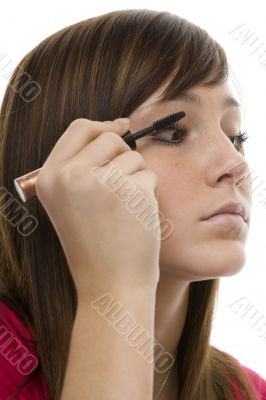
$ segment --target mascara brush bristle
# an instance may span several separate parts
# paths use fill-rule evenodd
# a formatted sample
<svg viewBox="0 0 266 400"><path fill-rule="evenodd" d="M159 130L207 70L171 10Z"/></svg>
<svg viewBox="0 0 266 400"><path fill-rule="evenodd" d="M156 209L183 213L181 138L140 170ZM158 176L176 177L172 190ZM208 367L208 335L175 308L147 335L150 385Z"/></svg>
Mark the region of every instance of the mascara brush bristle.
<svg viewBox="0 0 266 400"><path fill-rule="evenodd" d="M175 122L176 122L182 118L186 115L185 112L181 111L183 112L178 112L167 116L154 122L153 125L154 130L158 130L162 128L172 124Z"/></svg>

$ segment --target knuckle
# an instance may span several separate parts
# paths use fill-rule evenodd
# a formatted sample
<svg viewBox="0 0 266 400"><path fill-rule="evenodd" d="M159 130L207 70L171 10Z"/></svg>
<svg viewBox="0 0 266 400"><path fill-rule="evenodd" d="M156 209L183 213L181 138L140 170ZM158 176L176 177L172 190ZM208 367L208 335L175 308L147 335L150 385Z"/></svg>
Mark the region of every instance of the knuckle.
<svg viewBox="0 0 266 400"><path fill-rule="evenodd" d="M74 120L70 123L70 126L74 127L72 126L77 127L84 126L84 124L90 124L91 121L87 119L83 118L78 118Z"/></svg>
<svg viewBox="0 0 266 400"><path fill-rule="evenodd" d="M108 141L110 145L120 148L124 150L128 150L128 146L118 134L112 131L103 131L99 136L100 139L106 142Z"/></svg>
<svg viewBox="0 0 266 400"><path fill-rule="evenodd" d="M69 188L75 184L77 182L78 182L81 176L81 172L80 169L74 168L71 166L67 165L60 169L60 170L57 175L57 180L61 187L65 188Z"/></svg>
<svg viewBox="0 0 266 400"><path fill-rule="evenodd" d="M124 153L124 155L127 159L131 160L131 158L133 163L134 161L134 166L135 164L138 168L145 169L146 163L145 165L145 161L143 157L139 152L130 150L126 150Z"/></svg>
<svg viewBox="0 0 266 400"><path fill-rule="evenodd" d="M142 166L144 168L146 164L144 159L142 155L139 152L130 150L129 152L132 154L132 157L135 157L138 163L138 165Z"/></svg>
<svg viewBox="0 0 266 400"><path fill-rule="evenodd" d="M111 131L105 131L101 133L100 137L105 140L115 140L119 139L119 136L115 133Z"/></svg>
<svg viewBox="0 0 266 400"><path fill-rule="evenodd" d="M150 178L156 185L158 182L158 177L157 175L154 171L150 169L146 169L145 171L147 174L149 179Z"/></svg>

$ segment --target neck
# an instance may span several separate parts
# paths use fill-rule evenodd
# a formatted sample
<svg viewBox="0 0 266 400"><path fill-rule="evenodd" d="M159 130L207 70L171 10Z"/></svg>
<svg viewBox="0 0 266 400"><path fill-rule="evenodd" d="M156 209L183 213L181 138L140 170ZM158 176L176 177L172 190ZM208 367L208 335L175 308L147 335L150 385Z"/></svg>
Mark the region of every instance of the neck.
<svg viewBox="0 0 266 400"><path fill-rule="evenodd" d="M166 274L162 274L157 287L156 298L155 325L155 337L164 352L169 352L174 358L184 326L187 313L189 290L189 282L175 279L173 276L167 276ZM156 400L162 386L164 385L159 399L176 398L177 394L177 383L178 379L177 372L177 362L174 363L171 368L170 374L168 369L164 372L159 372L159 366L156 364L157 369L154 370L154 387L153 385L154 400ZM155 357L159 354L159 350L155 351Z"/></svg>

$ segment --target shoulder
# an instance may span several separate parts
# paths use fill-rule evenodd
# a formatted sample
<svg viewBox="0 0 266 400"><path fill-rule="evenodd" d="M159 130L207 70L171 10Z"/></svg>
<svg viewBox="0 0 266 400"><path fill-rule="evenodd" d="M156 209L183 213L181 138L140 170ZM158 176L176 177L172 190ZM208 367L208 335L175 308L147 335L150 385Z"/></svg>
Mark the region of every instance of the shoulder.
<svg viewBox="0 0 266 400"><path fill-rule="evenodd" d="M33 339L30 331L24 323L13 310L0 300L0 379L1 383L0 394L0 398L6 398L14 392L25 382L32 378L15 398L20 399L30 396L32 400L47 399L47 388L40 370L39 361L36 349L36 345Z"/></svg>
<svg viewBox="0 0 266 400"><path fill-rule="evenodd" d="M231 355L227 354L232 358L233 358L238 365L246 375L254 386L260 396L260 400L266 400L266 382L265 377L263 377L259 374L250 368L246 366L241 364L240 361ZM235 384L234 380L232 380L232 383L235 389L238 396L237 399L241 399L240 398L239 392Z"/></svg>
<svg viewBox="0 0 266 400"><path fill-rule="evenodd" d="M241 366L241 367L243 370L248 376L256 388L258 392L262 397L261 398L262 400L266 400L266 381L263 377L253 370L246 366L242 365Z"/></svg>

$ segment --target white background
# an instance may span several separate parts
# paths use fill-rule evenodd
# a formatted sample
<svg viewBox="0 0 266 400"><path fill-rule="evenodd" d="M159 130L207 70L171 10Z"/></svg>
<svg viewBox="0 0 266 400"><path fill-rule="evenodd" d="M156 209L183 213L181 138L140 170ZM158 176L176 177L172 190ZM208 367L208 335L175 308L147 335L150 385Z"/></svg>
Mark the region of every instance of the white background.
<svg viewBox="0 0 266 400"><path fill-rule="evenodd" d="M159 8L154 1L143 0L103 1L94 2L77 0L70 3L61 1L53 2L22 1L5 2L1 4L0 23L0 55L4 53L14 68L21 58L47 36L72 23L114 10L137 8L144 8L171 12L192 21L209 32L224 48L239 88L245 112L244 127L250 137L245 145L245 154L253 174L254 180L252 217L249 237L246 245L247 255L246 265L239 274L232 277L222 278L212 335L212 343L221 349L233 355L243 364L254 370L266 378L266 268L265 264L266 258L266 180L265 147L266 143L265 130L266 102L266 34L265 13L266 3L262 1L243 2L239 1L171 1L164 0ZM1 70L5 65L0 60L0 102L8 81ZM241 35L239 29L243 25Z"/></svg>

